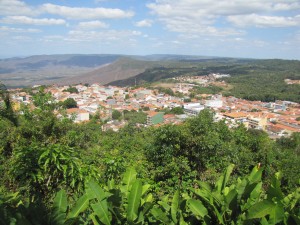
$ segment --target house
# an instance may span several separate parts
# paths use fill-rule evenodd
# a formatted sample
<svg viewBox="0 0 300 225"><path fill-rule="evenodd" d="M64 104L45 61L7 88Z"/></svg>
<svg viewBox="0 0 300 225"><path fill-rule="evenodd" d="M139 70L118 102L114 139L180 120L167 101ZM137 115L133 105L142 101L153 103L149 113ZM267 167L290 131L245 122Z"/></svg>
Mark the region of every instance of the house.
<svg viewBox="0 0 300 225"><path fill-rule="evenodd" d="M184 108L185 113L194 115L198 115L200 112L201 111L204 109L204 106L199 103L186 103L188 104L184 104L183 108Z"/></svg>
<svg viewBox="0 0 300 225"><path fill-rule="evenodd" d="M89 121L89 114L86 110L77 108L69 108L71 109L67 109L66 111L69 118L73 118L74 116L74 122L80 122Z"/></svg>
<svg viewBox="0 0 300 225"><path fill-rule="evenodd" d="M223 114L224 118L229 125L229 127L233 127L237 126L242 123L247 127L248 127L247 114L246 114L242 112L232 112L228 113L225 113Z"/></svg>
<svg viewBox="0 0 300 225"><path fill-rule="evenodd" d="M220 99L214 99L212 100L206 100L205 105L206 107L213 108L222 108L223 104L223 101Z"/></svg>
<svg viewBox="0 0 300 225"><path fill-rule="evenodd" d="M226 118L224 119L229 119L235 121L233 122L238 122L243 123L241 122L246 122L247 118L247 114L246 114L242 112L229 112L231 113L226 113L222 115Z"/></svg>
<svg viewBox="0 0 300 225"><path fill-rule="evenodd" d="M164 119L164 113L162 112L157 112L151 111L147 113L147 125L154 125L158 124L163 123Z"/></svg>
<svg viewBox="0 0 300 225"><path fill-rule="evenodd" d="M267 118L262 118L256 117L258 118L252 117L248 117L248 128L256 129L265 130L266 130L267 122Z"/></svg>

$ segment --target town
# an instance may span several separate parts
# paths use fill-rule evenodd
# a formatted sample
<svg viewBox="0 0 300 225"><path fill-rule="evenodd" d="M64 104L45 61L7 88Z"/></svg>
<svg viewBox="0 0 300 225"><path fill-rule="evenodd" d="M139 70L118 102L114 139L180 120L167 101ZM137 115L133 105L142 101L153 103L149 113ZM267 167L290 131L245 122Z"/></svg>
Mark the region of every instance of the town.
<svg viewBox="0 0 300 225"><path fill-rule="evenodd" d="M63 86L53 85L45 88L45 93L50 93L53 98L54 102L63 102L68 99L72 99L76 102L75 106L67 107L65 112L68 117L73 119L77 123L89 121L91 117L97 114L102 121L105 121L102 126L103 130L112 130L117 131L128 123L123 117L125 112L143 112L146 116L145 122L135 125L142 126L159 126L163 124L179 124L189 117L197 115L201 110L208 109L213 110L215 121L223 120L230 127L235 127L242 123L247 128L259 129L267 132L271 138L278 138L284 136L289 136L294 132L300 132L300 104L288 101L265 102L257 101L249 101L231 96L223 96L220 94L201 94L196 96L190 97L192 88L196 85L206 86L217 81L218 78L231 76L227 74L211 74L207 76L191 77L182 77L172 78L178 82L168 89L173 93L179 93L180 96L162 92L159 88L128 87L104 86L96 83L91 85L80 84L72 86ZM11 89L12 97L15 109L20 109L21 104L33 106L32 95L19 89ZM33 91L37 92L39 86L35 86ZM56 112L58 117L62 116L61 112ZM223 80L219 85L226 85Z"/></svg>

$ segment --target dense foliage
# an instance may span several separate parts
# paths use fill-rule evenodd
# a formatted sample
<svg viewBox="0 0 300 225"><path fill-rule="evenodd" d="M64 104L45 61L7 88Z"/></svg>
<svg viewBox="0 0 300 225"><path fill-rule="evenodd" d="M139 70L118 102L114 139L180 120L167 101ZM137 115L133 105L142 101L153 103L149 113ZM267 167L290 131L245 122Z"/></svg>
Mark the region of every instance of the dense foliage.
<svg viewBox="0 0 300 225"><path fill-rule="evenodd" d="M277 141L270 140L265 132L254 130L247 130L242 126L230 130L223 121L213 122L213 113L205 110L180 125L169 125L145 128L135 126L134 117L137 123L146 118L143 112L125 112L124 116L130 121L129 125L117 132L101 130L101 122L96 117L88 123L76 124L70 119L66 117L59 118L53 113L53 109L61 109L51 99L49 95L40 91L34 96L35 110L22 105L20 113L14 112L10 105L9 95L3 87L1 95L0 135L0 224L186 224L204 223L209 224L294 224L299 221L299 180L300 168L299 158L300 142L300 133L295 133L291 138L282 138ZM282 172L282 184L280 189L280 176L276 171ZM222 171L228 166L228 169L222 177ZM254 166L254 171L248 176Z"/></svg>

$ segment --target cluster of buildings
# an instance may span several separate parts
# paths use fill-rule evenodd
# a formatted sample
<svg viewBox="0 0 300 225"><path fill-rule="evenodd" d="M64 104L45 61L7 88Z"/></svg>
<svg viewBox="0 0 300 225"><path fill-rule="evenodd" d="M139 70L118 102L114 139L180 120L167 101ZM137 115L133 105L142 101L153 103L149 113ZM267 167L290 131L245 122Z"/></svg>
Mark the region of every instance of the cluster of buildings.
<svg viewBox="0 0 300 225"><path fill-rule="evenodd" d="M283 136L287 136L295 132L300 132L300 104L286 101L280 101L269 103L257 101L249 101L233 97L225 97L221 95L203 95L201 100L191 99L191 102L186 103L183 98L172 96L162 93L155 89L138 88L130 87L123 88L114 86L105 86L98 84L94 84L87 86L81 84L74 86L79 93L71 93L66 91L70 86L53 86L46 88L46 92L50 93L56 102L62 102L69 98L74 99L77 103L77 108L66 109L66 114L73 118L75 122L84 122L89 120L91 115L99 114L102 120L107 122L103 127L104 130L112 129L117 130L126 125L126 121L116 121L112 120L112 113L115 109L120 112L129 111L144 111L147 115L147 122L143 126L155 125L156 126L167 123L176 124L182 123L186 118L197 115L201 111L207 108L215 111L215 121L224 120L229 127L235 127L242 123L248 128L259 129L268 132L270 136L275 138ZM17 90L12 90L12 96L16 106L21 103L32 105L32 97L28 93ZM181 115L165 114L164 109L171 109L176 107L181 107L185 113ZM181 92L187 95L191 92L188 85L184 91L182 85L176 85L171 89L175 92Z"/></svg>
<svg viewBox="0 0 300 225"><path fill-rule="evenodd" d="M284 80L285 82L286 83L291 85L292 84L300 84L300 80L296 80L286 79Z"/></svg>
<svg viewBox="0 0 300 225"><path fill-rule="evenodd" d="M171 78L179 82L191 84L200 84L205 86L207 84L214 82L218 79L229 77L231 76L229 74L211 73L211 74L204 76L182 76Z"/></svg>

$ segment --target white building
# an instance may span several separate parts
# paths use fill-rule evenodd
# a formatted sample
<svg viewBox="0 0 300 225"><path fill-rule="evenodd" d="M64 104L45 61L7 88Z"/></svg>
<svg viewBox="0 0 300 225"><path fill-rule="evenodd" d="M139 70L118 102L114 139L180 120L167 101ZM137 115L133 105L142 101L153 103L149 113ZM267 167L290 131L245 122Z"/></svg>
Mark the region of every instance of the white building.
<svg viewBox="0 0 300 225"><path fill-rule="evenodd" d="M199 103L188 103L184 104L184 110L187 114L198 115L200 112L201 111L204 109L204 106Z"/></svg>
<svg viewBox="0 0 300 225"><path fill-rule="evenodd" d="M74 118L74 122L78 122L89 121L89 114L86 110L75 108L71 108L66 110L69 117L70 118Z"/></svg>
<svg viewBox="0 0 300 225"><path fill-rule="evenodd" d="M206 100L205 105L206 107L215 108L222 108L223 106L223 101L220 99L216 99L214 100Z"/></svg>

